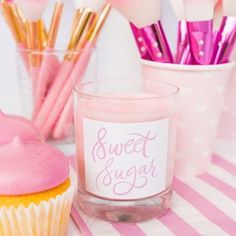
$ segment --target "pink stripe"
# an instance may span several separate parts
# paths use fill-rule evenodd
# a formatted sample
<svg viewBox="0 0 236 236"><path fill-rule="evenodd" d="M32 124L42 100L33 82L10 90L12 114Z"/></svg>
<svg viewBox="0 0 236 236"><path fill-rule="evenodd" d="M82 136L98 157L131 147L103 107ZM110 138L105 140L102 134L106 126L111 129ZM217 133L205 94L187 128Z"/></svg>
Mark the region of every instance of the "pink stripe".
<svg viewBox="0 0 236 236"><path fill-rule="evenodd" d="M214 155L212 159L212 161L214 164L219 166L228 172L235 176L236 174L236 165L233 164L229 162L221 157L217 155Z"/></svg>
<svg viewBox="0 0 236 236"><path fill-rule="evenodd" d="M78 227L78 228L82 233L83 235L88 236L93 236L93 235L90 230L87 226L85 222L83 220L80 215L77 211L75 207L72 207L71 214L72 217L75 223Z"/></svg>
<svg viewBox="0 0 236 236"><path fill-rule="evenodd" d="M200 234L190 225L180 217L174 212L171 209L166 215L160 218L157 219L166 226L171 231L177 236L189 235L194 236L200 236Z"/></svg>
<svg viewBox="0 0 236 236"><path fill-rule="evenodd" d="M112 225L114 228L115 229L122 235L120 236L146 236L146 234L141 230L143 229L139 228L137 224L118 223L112 223Z"/></svg>
<svg viewBox="0 0 236 236"><path fill-rule="evenodd" d="M213 176L209 174L205 173L198 177L200 178L211 185L216 188L224 194L230 198L234 201L236 202L236 188L233 187L225 183L221 180L220 180Z"/></svg>
<svg viewBox="0 0 236 236"><path fill-rule="evenodd" d="M174 190L193 206L197 209L206 217L211 221L220 227L225 231L231 235L235 235L236 229L236 222L229 217L227 215L214 205L208 200L202 196L197 192L189 186L183 182L175 178L174 183Z"/></svg>

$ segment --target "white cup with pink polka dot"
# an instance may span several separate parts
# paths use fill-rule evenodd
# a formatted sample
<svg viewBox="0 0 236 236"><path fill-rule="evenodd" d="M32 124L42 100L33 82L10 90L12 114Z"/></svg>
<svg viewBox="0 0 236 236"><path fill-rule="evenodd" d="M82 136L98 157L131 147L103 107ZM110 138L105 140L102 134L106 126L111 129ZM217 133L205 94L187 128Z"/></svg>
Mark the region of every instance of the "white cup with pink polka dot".
<svg viewBox="0 0 236 236"><path fill-rule="evenodd" d="M225 139L228 140L236 141L236 67L235 67L229 81L226 94L225 93L225 98L224 105L222 109L222 113L220 122L219 133L219 138Z"/></svg>
<svg viewBox="0 0 236 236"><path fill-rule="evenodd" d="M234 63L230 63L219 65L210 65L202 66L188 65L166 64L142 60L143 74L143 78L148 79L154 79L177 85L180 89L179 110L176 117L178 125L177 132L177 141L175 165L175 174L178 176L184 176L201 174L206 170L211 160L212 153L216 138L220 115L223 104L224 97L229 77L234 66Z"/></svg>

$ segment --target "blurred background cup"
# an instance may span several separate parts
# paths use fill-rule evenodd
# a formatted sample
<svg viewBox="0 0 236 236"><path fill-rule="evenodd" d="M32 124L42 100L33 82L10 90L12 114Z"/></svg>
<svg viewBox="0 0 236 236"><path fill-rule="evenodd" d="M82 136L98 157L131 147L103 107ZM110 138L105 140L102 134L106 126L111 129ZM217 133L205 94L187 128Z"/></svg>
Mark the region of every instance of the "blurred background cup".
<svg viewBox="0 0 236 236"><path fill-rule="evenodd" d="M228 80L230 77L234 64L232 63L217 65L197 66L156 63L143 60L142 62L143 68L143 77L151 79L156 78L156 80L168 82L179 86L180 90L179 109L177 115L178 122L177 133L177 146L175 164L175 175L185 177L189 175L195 175L203 173L207 168L210 162L217 134L221 109L223 105L224 96Z"/></svg>
<svg viewBox="0 0 236 236"><path fill-rule="evenodd" d="M94 48L88 48L77 51L75 50L70 51L64 50L49 50L42 52L23 49L17 49L17 69L18 75L22 115L30 119L39 129L46 140L60 146L61 145L72 143L74 142L73 113L73 100L72 91L74 86L82 81L87 76L95 78L97 70L96 65L96 53Z"/></svg>

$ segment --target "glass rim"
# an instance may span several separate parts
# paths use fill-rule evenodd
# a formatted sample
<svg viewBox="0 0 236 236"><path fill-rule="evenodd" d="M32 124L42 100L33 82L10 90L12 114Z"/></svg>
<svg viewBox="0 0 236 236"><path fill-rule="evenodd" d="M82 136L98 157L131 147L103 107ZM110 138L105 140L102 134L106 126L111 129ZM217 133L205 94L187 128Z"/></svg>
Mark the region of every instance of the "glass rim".
<svg viewBox="0 0 236 236"><path fill-rule="evenodd" d="M34 55L46 55L63 54L76 55L82 52L92 52L92 53L96 51L96 46L94 46L90 48L83 48L78 50L74 49L69 50L60 48L46 48L42 50L43 51L33 49L17 47L15 50L20 53L20 52L31 53Z"/></svg>
<svg viewBox="0 0 236 236"><path fill-rule="evenodd" d="M87 86L97 83L95 82L105 81L105 79L99 79L91 81L82 83L78 85L73 88L74 93L84 98L91 99L106 100L108 99L113 101L117 101L124 102L128 100L131 101L150 101L163 99L170 98L170 97L178 95L180 91L180 88L177 86L173 84L166 82L159 81L154 79L148 79L146 80L144 79L140 81L140 80L138 81L142 83L145 82L153 82L153 83L165 85L173 88L174 90L173 92L169 93L166 95L159 96L154 93L149 93L153 95L152 97L133 97L129 98L125 97L106 96L100 95L95 95L81 91L86 86ZM136 82L129 79L122 79L114 78L109 80L110 81L115 81L132 82Z"/></svg>

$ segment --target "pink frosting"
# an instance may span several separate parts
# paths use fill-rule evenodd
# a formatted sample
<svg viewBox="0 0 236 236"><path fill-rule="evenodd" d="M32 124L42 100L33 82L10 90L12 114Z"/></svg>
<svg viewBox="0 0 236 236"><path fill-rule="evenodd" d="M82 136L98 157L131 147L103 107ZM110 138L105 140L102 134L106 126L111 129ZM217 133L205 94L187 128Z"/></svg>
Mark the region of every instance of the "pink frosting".
<svg viewBox="0 0 236 236"><path fill-rule="evenodd" d="M39 133L39 131L33 124L33 123L26 119L22 117L13 115L7 115L0 111L0 145L8 143L12 141L14 137L18 136L22 138L24 140L42 140L42 138Z"/></svg>
<svg viewBox="0 0 236 236"><path fill-rule="evenodd" d="M68 160L63 153L59 151L50 145L37 142L26 142L21 139L17 137L11 143L4 145L0 146L0 195L22 195L42 192L56 187L66 181L69 175L69 164Z"/></svg>

